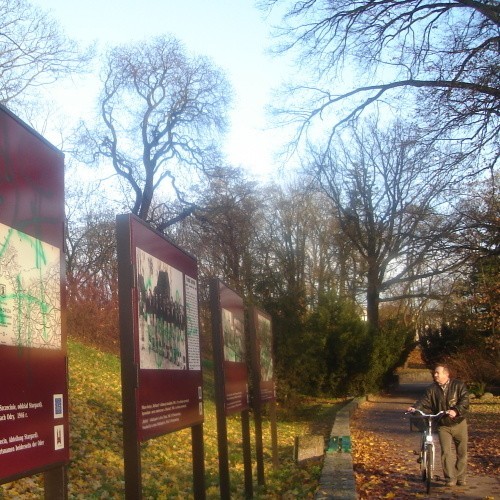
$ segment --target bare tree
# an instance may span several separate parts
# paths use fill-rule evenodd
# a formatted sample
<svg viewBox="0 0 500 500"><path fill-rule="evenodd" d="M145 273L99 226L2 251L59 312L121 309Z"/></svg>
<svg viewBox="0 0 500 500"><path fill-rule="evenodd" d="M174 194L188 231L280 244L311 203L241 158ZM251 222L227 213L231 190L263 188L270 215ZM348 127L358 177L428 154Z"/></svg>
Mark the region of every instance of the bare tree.
<svg viewBox="0 0 500 500"><path fill-rule="evenodd" d="M397 123L385 132L377 130L378 125L372 123L369 127L352 129L349 135L334 149L330 149L326 156L323 152L317 154L311 166L311 171L322 189L330 200L338 218L344 237L353 244L363 264L360 270L365 279L367 315L369 323L376 328L379 321L379 305L382 300L402 299L391 294L393 287L402 283L411 283L446 271L456 265L445 244L452 234L456 223L447 201L452 185L452 177L441 167L437 152L418 142L413 129ZM416 295L406 288L405 294L407 298Z"/></svg>
<svg viewBox="0 0 500 500"><path fill-rule="evenodd" d="M116 253L115 222L115 210L100 194L99 185L70 187L66 197L66 220L65 243L67 290L68 327L70 335L116 352L118 345L118 273Z"/></svg>
<svg viewBox="0 0 500 500"><path fill-rule="evenodd" d="M467 259L467 264L461 277L462 281L461 299L465 301L470 313L468 321L478 329L496 337L497 347L500 342L498 330L500 314L500 287L498 277L500 269L500 198L498 194L500 175L496 174L486 181L470 187L467 198L460 204L459 209L462 222L461 229L456 239L457 250Z"/></svg>
<svg viewBox="0 0 500 500"><path fill-rule="evenodd" d="M299 123L299 138L316 121L330 117L330 139L339 126L358 117L371 105L402 97L401 90L417 90L416 102L407 101L412 112L419 113L420 124L425 125L430 139L453 139L461 145L455 160L459 163L466 153L479 153L490 160L481 164L488 167L496 163L499 153L498 143L500 96L499 46L500 40L500 3L496 0L335 0L306 0L291 3L283 21L281 50L299 49L301 63L314 66L318 71L315 82L288 89L301 97L291 108L282 108L288 118ZM345 69L360 68L354 85L344 91L335 91L341 86L338 78ZM267 6L277 4L277 0L261 0Z"/></svg>
<svg viewBox="0 0 500 500"><path fill-rule="evenodd" d="M115 232L115 208L100 194L99 183L86 186L69 186L66 198L66 226L65 237L66 269L70 299L78 301L88 288L95 287L101 287L105 294L116 297L117 292L116 288L117 274Z"/></svg>
<svg viewBox="0 0 500 500"><path fill-rule="evenodd" d="M225 130L227 109L231 95L229 85L224 76L209 59L202 57L188 57L180 42L172 37L159 37L148 42L116 47L108 53L104 73L104 85L100 99L100 108L103 125L99 131L87 131L87 139L96 157L110 159L115 171L131 193L131 211L144 220L150 221L154 194L165 181L169 182L181 203L188 203L182 184L187 178L189 172L209 174L212 169L221 163L217 145L218 135Z"/></svg>
<svg viewBox="0 0 500 500"><path fill-rule="evenodd" d="M500 173L496 173L481 182L471 182L466 187L467 196L458 204L457 209L462 221L459 234L457 234L456 247L457 251L470 255L469 261L473 263L477 260L500 257L500 199L499 195Z"/></svg>
<svg viewBox="0 0 500 500"><path fill-rule="evenodd" d="M61 29L48 13L35 7L25 0L0 0L0 103L14 107L32 89L55 82L60 77L82 70L85 62L90 58L90 51L80 52L76 43L65 36Z"/></svg>
<svg viewBox="0 0 500 500"><path fill-rule="evenodd" d="M247 180L240 169L227 166L216 170L206 186L202 188L197 201L198 207L185 223L172 229L172 235L175 240L198 255L200 264L200 273L206 277L218 276L236 290L250 297L252 293L256 271L255 241L258 222L262 209L262 199L258 192L255 182Z"/></svg>
<svg viewBox="0 0 500 500"><path fill-rule="evenodd" d="M266 212L265 235L267 242L266 274L272 285L272 290L279 295L289 294L300 302L303 308L306 304L306 297L307 291L306 286L307 276L306 272L307 246L309 237L311 208L310 197L306 191L294 188L282 189L276 186L272 190L270 207Z"/></svg>

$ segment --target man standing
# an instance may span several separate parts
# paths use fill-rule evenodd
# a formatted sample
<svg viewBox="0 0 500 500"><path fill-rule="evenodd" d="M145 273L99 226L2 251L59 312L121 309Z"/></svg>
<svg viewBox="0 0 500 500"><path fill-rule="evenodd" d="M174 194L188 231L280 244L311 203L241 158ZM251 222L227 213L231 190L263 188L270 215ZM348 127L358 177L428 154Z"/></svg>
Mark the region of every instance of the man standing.
<svg viewBox="0 0 500 500"><path fill-rule="evenodd" d="M466 416L469 406L469 395L466 385L461 381L450 378L449 368L443 364L438 364L434 370L434 377L435 383L428 387L423 397L414 405L407 409L412 413L416 409L435 414L442 410L446 412L446 416L438 420L438 432L441 448L441 457L446 486L466 485L467 452L468 434ZM453 444L456 449L456 461L452 450Z"/></svg>

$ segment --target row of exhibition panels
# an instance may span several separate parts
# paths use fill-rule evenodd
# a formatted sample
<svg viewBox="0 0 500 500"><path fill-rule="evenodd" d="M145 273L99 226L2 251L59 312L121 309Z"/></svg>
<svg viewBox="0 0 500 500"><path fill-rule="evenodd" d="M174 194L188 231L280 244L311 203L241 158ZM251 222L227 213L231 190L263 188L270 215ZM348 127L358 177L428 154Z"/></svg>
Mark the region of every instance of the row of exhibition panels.
<svg viewBox="0 0 500 500"><path fill-rule="evenodd" d="M50 499L67 497L67 465L70 459L68 404L68 367L65 319L64 214L64 155L4 107L0 107L0 359L2 365L2 384L0 390L0 484L42 472L45 476L45 496ZM188 427L192 428L193 490L195 499L205 497L203 442L204 405L198 297L198 271L196 258L174 244L134 215L118 215L116 224L119 279L120 328L125 478L125 498L142 497L141 442ZM250 406L254 417L257 481L264 484L261 407L266 403L270 405L273 463L277 465L277 440L274 408L275 388L272 353L272 327L269 315L257 307L245 308L243 298L216 277L210 281L210 293L221 498L230 498L230 478L228 461L226 418L233 414L241 414L246 497L252 496L253 487L249 417Z"/></svg>

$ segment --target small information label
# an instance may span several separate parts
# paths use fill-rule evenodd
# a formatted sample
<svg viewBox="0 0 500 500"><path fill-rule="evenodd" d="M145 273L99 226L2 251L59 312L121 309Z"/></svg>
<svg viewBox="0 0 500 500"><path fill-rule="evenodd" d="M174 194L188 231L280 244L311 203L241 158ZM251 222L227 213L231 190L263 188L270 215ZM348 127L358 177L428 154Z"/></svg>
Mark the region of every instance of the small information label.
<svg viewBox="0 0 500 500"><path fill-rule="evenodd" d="M57 425L55 426L54 427L54 450L59 450L64 449L64 426L62 425Z"/></svg>
<svg viewBox="0 0 500 500"><path fill-rule="evenodd" d="M63 410L63 395L61 394L56 394L53 396L54 408L54 417L55 419L59 418L63 418L64 415Z"/></svg>
<svg viewBox="0 0 500 500"><path fill-rule="evenodd" d="M188 407L189 400L177 400L179 401L163 402L146 405L142 405L141 410L141 425L142 429L149 429L162 426L166 424L172 424L180 421L182 415L182 411Z"/></svg>

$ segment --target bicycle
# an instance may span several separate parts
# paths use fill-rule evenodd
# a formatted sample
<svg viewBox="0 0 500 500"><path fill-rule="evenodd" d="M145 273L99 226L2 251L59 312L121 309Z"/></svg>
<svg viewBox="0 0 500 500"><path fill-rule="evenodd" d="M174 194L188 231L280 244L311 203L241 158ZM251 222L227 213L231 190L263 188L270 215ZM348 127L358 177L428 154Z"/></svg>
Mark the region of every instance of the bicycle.
<svg viewBox="0 0 500 500"><path fill-rule="evenodd" d="M433 476L435 460L435 447L433 433L433 422L440 418L447 412L441 411L436 414L426 414L420 410L416 409L411 412L406 412L406 414L410 414L413 418L422 419L425 425L422 434L421 447L418 460L422 477L422 481L426 483L426 491L429 495L431 488L431 483Z"/></svg>

